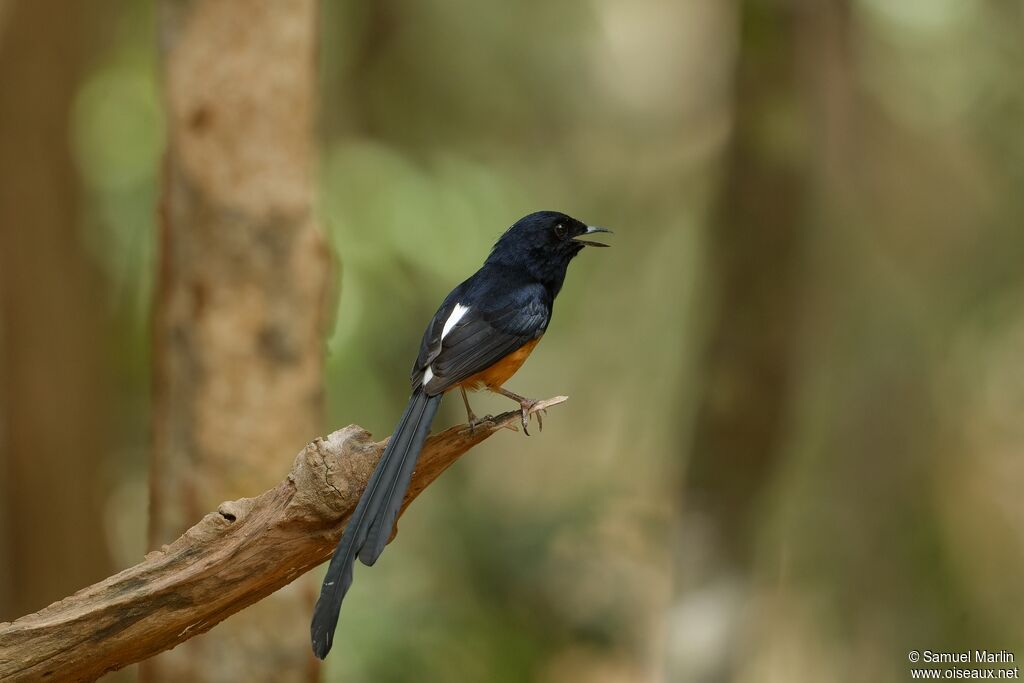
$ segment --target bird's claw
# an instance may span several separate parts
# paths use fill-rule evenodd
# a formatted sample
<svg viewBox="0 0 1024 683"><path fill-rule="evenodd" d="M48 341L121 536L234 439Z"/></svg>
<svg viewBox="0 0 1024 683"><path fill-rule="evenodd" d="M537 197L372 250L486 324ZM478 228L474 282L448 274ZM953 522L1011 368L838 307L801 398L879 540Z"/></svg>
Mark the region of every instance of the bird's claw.
<svg viewBox="0 0 1024 683"><path fill-rule="evenodd" d="M523 427L524 435L530 436L528 429L531 414L536 414L539 430L543 432L543 424L541 414L545 409L534 411L534 408L540 401L530 400L532 401L521 402L521 420Z"/></svg>
<svg viewBox="0 0 1024 683"><path fill-rule="evenodd" d="M488 414L482 417L479 417L474 414L471 418L468 418L463 433L475 434L476 430L482 427L486 423L494 420L494 415Z"/></svg>
<svg viewBox="0 0 1024 683"><path fill-rule="evenodd" d="M499 393L517 402L520 406L521 423L525 434L530 435L528 429L531 414L537 414L538 426L541 431L543 430L543 420L542 415L546 413L548 407L559 404L569 399L567 396L557 396L553 398L542 400L530 399L504 389L500 387L489 388L496 393Z"/></svg>

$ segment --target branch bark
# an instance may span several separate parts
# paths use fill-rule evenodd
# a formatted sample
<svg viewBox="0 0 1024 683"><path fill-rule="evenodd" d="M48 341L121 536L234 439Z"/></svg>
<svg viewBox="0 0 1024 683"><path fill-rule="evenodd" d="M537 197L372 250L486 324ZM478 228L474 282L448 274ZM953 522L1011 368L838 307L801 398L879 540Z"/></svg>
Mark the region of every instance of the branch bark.
<svg viewBox="0 0 1024 683"><path fill-rule="evenodd" d="M87 681L152 656L209 630L219 622L270 594L326 560L332 552L387 442L373 442L369 433L355 424L309 443L296 457L290 472L282 482L257 497L225 502L164 549L148 554L142 562L35 613L0 625L0 681ZM462 424L431 437L426 443L402 510L460 456L502 428L515 428L520 418L519 410L483 420L472 433ZM562 396L540 402L532 413L568 400Z"/></svg>

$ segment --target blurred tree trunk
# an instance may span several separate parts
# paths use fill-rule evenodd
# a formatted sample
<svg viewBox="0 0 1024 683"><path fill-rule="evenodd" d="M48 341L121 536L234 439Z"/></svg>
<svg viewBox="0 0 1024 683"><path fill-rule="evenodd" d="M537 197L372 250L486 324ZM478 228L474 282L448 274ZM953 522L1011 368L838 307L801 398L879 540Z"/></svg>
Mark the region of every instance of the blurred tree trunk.
<svg viewBox="0 0 1024 683"><path fill-rule="evenodd" d="M820 20L823 15L846 12L846 0L817 3L800 0L745 0L739 3L739 51L736 78L734 128L711 228L709 261L712 292L716 298L703 359L705 381L699 400L690 467L686 473L682 526L683 534L696 533L707 546L706 565L682 578L679 601L703 590L729 590L731 614L720 661L710 663L695 680L733 680L739 630L738 611L752 571L754 540L760 530L765 494L771 488L787 440L807 283L804 256L828 131L821 129L822 118L814 110L828 81L817 77L819 70L834 67L825 49L844 49L844 25Z"/></svg>
<svg viewBox="0 0 1024 683"><path fill-rule="evenodd" d="M154 335L155 362L154 447L151 483L151 546L157 547L172 540L223 500L254 494L271 486L289 467L280 454L295 452L319 433L323 407L322 352L330 263L325 241L313 221L317 11L316 0L165 0L160 3L160 27L168 133ZM143 665L144 678L151 681L297 681L317 678L307 637L314 586L303 579L203 635Z"/></svg>
<svg viewBox="0 0 1024 683"><path fill-rule="evenodd" d="M751 0L741 3L739 58L737 76L734 130L711 231L709 260L713 294L717 297L704 360L705 382L698 409L692 465L687 473L687 506L699 509L714 521L724 554L736 562L745 562L749 549L751 515L778 456L780 438L790 396L792 350L797 336L802 247L811 178L808 137L809 121L800 92L797 43L797 12L794 2Z"/></svg>
<svg viewBox="0 0 1024 683"><path fill-rule="evenodd" d="M70 112L87 46L87 19L96 12L90 2L52 0L23 0L5 3L0 14L0 82L5 90L0 102L0 367L0 535L0 622L36 610L107 575L110 569L102 521L102 463L108 447L109 410L104 335L103 282L84 251L79 232L79 187L69 148Z"/></svg>

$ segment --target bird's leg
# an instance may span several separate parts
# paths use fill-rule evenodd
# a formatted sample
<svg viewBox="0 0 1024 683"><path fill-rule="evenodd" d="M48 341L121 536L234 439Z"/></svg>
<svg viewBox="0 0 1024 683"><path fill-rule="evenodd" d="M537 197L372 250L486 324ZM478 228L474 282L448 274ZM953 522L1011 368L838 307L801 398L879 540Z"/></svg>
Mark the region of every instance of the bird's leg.
<svg viewBox="0 0 1024 683"><path fill-rule="evenodd" d="M519 403L521 410L521 417L524 433L529 436L528 430L530 411L539 401L534 399L527 398L505 389L502 387L487 387L493 392L498 393L511 399ZM542 432L543 427L541 413L537 411L538 426Z"/></svg>
<svg viewBox="0 0 1024 683"><path fill-rule="evenodd" d="M471 408L469 403L467 394L464 387L460 386L460 391L465 405L470 433L473 433L478 422L477 418Z"/></svg>

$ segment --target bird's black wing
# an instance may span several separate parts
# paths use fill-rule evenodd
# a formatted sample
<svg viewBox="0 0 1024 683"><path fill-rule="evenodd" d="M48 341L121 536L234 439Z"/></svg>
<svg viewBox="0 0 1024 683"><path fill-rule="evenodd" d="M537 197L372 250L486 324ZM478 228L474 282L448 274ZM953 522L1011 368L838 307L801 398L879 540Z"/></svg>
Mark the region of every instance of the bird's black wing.
<svg viewBox="0 0 1024 683"><path fill-rule="evenodd" d="M440 353L442 332L445 324L460 299L466 298L467 291L472 289L478 273L474 276L461 283L452 290L441 304L424 333L417 358L411 370L410 380L414 391L420 385L423 371L436 356Z"/></svg>
<svg viewBox="0 0 1024 683"><path fill-rule="evenodd" d="M469 309L442 339L440 332L432 345L425 344L414 370L414 381L418 370L420 379L429 370L429 380L423 385L427 395L435 395L445 391L474 375L490 367L520 347L542 335L550 322L551 306L546 290L541 285L526 285L501 293L500 297L473 297L451 304L453 310L456 303ZM442 330L447 315L436 316Z"/></svg>

